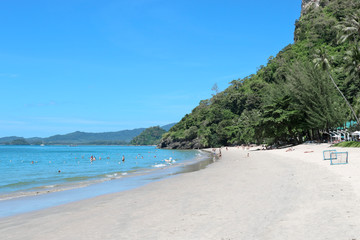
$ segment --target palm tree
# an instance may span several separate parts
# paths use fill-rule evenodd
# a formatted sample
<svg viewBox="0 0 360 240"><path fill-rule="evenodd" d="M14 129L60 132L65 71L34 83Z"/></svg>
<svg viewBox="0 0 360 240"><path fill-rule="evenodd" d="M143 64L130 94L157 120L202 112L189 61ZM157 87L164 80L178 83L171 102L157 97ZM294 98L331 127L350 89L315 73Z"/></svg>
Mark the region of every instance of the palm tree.
<svg viewBox="0 0 360 240"><path fill-rule="evenodd" d="M353 103L354 109L356 113L359 113L360 107L359 101L360 99L359 87L360 85L360 47L358 46L353 46L352 50L346 52L345 60L346 62L345 69L349 74L347 77L346 85L350 87L348 87L347 91L350 96L353 96Z"/></svg>
<svg viewBox="0 0 360 240"><path fill-rule="evenodd" d="M343 43L346 41L354 42L355 44L352 51L348 51L345 59L347 62L345 68L349 73L348 79L352 79L347 81L351 83L356 86L358 85L357 80L360 80L360 50L358 44L358 40L360 37L360 11L356 12L358 13L353 14L348 17L338 25L335 27L339 29L339 43ZM355 102L356 108L360 105L356 102ZM356 118L358 125L360 121ZM353 114L355 112L352 110Z"/></svg>
<svg viewBox="0 0 360 240"><path fill-rule="evenodd" d="M346 103L350 109L356 120L359 125L359 120L356 115L352 107L344 95L335 82L329 70L330 68L330 61L326 53L326 50L323 48L319 48L321 49L317 49L315 55L314 53L314 57L313 62L314 62L316 67L319 67L327 73L335 87L344 99Z"/></svg>
<svg viewBox="0 0 360 240"><path fill-rule="evenodd" d="M348 40L354 41L355 43L359 39L360 33L360 12L358 12L358 13L350 15L343 21L338 25L335 27L340 30L339 39L338 43L343 43Z"/></svg>
<svg viewBox="0 0 360 240"><path fill-rule="evenodd" d="M354 103L355 101L354 106L355 110L358 114L360 111L360 94L358 94L357 97L356 96Z"/></svg>
<svg viewBox="0 0 360 240"><path fill-rule="evenodd" d="M353 51L347 51L346 54L345 61L346 59L347 63L345 67L346 69L349 73L349 77L354 77L352 78L359 79L360 77L360 49L358 45L355 45L352 50Z"/></svg>

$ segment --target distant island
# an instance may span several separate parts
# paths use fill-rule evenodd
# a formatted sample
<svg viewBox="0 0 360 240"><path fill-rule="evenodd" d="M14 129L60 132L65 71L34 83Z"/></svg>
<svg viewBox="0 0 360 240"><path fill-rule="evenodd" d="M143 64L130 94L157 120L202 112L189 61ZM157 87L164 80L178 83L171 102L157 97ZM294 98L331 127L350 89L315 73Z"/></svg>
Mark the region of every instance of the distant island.
<svg viewBox="0 0 360 240"><path fill-rule="evenodd" d="M131 130L125 130L114 132L93 133L83 132L77 131L72 133L61 135L56 135L45 138L36 137L28 138L21 137L15 136L4 137L0 138L0 145L68 145L130 145L133 139L142 134L141 138L137 138L132 144L139 145L154 145L154 142L159 142L161 138L163 133L167 132L176 123L172 123L167 125L147 128L150 130L148 130L145 128L139 128ZM140 139L146 139L150 141L143 141ZM156 129L157 134L154 134L154 129Z"/></svg>

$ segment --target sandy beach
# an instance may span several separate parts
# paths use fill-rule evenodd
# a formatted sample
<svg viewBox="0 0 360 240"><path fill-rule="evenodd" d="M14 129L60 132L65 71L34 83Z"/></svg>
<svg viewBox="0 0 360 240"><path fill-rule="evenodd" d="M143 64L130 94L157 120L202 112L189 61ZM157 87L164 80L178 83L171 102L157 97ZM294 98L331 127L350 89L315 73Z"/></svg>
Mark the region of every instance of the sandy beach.
<svg viewBox="0 0 360 240"><path fill-rule="evenodd" d="M349 152L349 165L330 165L329 161L323 161L322 150L329 149L329 144L294 146L293 152L286 149L259 151L236 148L222 149L222 159L199 171L179 175L132 190L102 196L17 216L0 219L0 239L148 239L217 239L221 240L236 239L342 239L347 240L360 239L360 149L349 148L336 150Z"/></svg>

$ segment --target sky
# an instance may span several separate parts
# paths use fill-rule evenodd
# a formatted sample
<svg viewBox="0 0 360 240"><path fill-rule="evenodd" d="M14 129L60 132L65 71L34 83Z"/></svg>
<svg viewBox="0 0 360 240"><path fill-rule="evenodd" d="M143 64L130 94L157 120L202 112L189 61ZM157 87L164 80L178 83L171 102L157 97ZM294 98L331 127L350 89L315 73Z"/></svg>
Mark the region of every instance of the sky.
<svg viewBox="0 0 360 240"><path fill-rule="evenodd" d="M225 0L221 1L203 0L65 0L0 0L0 136L43 137L77 131L92 132L104 132L155 126L178 122L198 105L200 101L211 97L211 88L216 83L221 91L227 88L232 80L242 78L255 73L260 65L266 65L268 57L275 55L286 46L293 43L294 22L300 17L301 0L280 0L276 1L262 0Z"/></svg>

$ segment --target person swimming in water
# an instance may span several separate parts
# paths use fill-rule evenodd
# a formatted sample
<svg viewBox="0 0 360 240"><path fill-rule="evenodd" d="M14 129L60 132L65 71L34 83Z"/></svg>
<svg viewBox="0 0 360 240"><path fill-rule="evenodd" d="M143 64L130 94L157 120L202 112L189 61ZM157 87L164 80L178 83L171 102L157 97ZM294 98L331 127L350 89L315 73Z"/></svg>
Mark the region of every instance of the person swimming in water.
<svg viewBox="0 0 360 240"><path fill-rule="evenodd" d="M122 161L125 162L125 158L123 154L122 159Z"/></svg>

